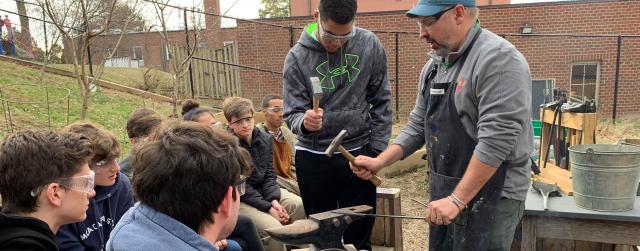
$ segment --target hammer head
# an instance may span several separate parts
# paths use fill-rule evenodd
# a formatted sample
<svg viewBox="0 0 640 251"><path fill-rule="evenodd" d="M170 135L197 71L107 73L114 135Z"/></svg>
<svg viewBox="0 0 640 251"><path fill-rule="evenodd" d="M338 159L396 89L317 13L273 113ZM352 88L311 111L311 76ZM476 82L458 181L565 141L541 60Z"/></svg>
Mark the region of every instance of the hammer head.
<svg viewBox="0 0 640 251"><path fill-rule="evenodd" d="M313 96L317 98L321 98L323 95L323 91L321 85L321 83L318 77L310 77L311 85L312 83Z"/></svg>
<svg viewBox="0 0 640 251"><path fill-rule="evenodd" d="M336 152L339 146L342 145L343 140L348 134L346 130L344 128L333 140L330 145L329 145L325 151L325 155L329 157L332 157L334 152Z"/></svg>

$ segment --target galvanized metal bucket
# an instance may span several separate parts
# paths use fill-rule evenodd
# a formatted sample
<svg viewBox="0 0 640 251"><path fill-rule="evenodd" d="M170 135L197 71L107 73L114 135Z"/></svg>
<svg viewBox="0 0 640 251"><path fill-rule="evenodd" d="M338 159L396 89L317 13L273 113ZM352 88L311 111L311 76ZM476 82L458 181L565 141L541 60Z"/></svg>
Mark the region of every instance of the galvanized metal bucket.
<svg viewBox="0 0 640 251"><path fill-rule="evenodd" d="M627 211L633 209L635 199L640 179L640 147L632 145L620 144L613 145L601 144L589 144L587 145L577 145L569 148L571 165L572 181L574 193L573 196L575 203L582 208L598 211Z"/></svg>

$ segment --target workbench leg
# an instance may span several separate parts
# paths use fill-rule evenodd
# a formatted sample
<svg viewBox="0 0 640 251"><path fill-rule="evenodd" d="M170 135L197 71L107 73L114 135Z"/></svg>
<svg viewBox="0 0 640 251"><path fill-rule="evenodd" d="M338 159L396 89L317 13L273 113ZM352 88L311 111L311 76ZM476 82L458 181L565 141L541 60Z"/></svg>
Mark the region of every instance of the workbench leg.
<svg viewBox="0 0 640 251"><path fill-rule="evenodd" d="M522 220L522 234L521 251L536 251L536 224L537 216L524 216Z"/></svg>

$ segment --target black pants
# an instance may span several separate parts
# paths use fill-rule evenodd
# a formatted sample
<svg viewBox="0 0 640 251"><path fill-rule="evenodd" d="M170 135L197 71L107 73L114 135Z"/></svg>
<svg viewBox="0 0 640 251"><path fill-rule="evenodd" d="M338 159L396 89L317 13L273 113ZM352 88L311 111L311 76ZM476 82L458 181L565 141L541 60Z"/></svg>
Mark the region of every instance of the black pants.
<svg viewBox="0 0 640 251"><path fill-rule="evenodd" d="M257 230L253 222L247 217L242 215L238 215L238 219L235 227L228 239L231 239L237 242L242 248L242 250L261 251L265 251L263 246Z"/></svg>
<svg viewBox="0 0 640 251"><path fill-rule="evenodd" d="M375 213L376 199L376 187L369 181L358 178L350 169L347 161L341 154L335 154L330 158L323 154L317 154L306 151L296 151L296 165L298 181L306 214L309 215L346 207L361 205L368 205L374 208ZM343 237L345 244L352 244L359 250L371 250L370 242L370 238L375 219L371 218L363 218L350 224ZM368 146L365 146L351 153L355 156L362 155L373 156L372 152L368 150Z"/></svg>

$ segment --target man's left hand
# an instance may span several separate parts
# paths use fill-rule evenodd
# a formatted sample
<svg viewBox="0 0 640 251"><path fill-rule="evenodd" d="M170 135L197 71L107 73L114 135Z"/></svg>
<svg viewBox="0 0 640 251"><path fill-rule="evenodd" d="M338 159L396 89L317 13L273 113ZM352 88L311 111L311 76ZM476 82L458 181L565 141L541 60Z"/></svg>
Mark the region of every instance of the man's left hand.
<svg viewBox="0 0 640 251"><path fill-rule="evenodd" d="M425 216L429 224L438 225L449 225L457 217L460 212L458 208L449 197L445 197L445 198L438 200L430 202L427 207Z"/></svg>

